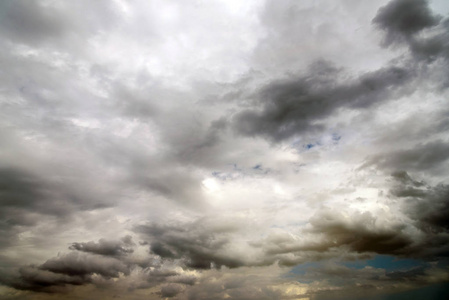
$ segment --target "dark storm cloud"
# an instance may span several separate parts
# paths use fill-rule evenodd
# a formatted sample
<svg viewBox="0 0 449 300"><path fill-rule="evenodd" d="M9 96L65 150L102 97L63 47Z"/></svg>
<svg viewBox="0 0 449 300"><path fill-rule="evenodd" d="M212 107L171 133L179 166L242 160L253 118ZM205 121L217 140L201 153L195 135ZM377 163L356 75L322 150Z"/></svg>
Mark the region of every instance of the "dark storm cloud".
<svg viewBox="0 0 449 300"><path fill-rule="evenodd" d="M234 128L240 133L246 135L261 135L276 141L282 140L295 135L324 129L315 123L328 117L341 108L366 109L389 99L399 88L404 86L412 80L415 75L413 70L394 66L382 68L376 71L366 73L355 79L346 79L342 72L327 62L320 61L312 65L304 76L270 83L262 89L258 95L260 99L256 103L259 107L245 110L237 114L234 119Z"/></svg>
<svg viewBox="0 0 449 300"><path fill-rule="evenodd" d="M323 250L328 250L329 248L336 247L346 246L353 251L360 252L372 252L380 254L400 254L405 252L408 246L410 246L413 242L412 238L403 231L405 229L403 225L398 225L387 228L375 227L376 218L372 214L368 212L352 215L349 222L344 217L329 211L323 211L312 218L310 222L313 227L312 231L318 233L323 233L327 242L323 244Z"/></svg>
<svg viewBox="0 0 449 300"><path fill-rule="evenodd" d="M120 273L127 275L130 271L127 265L119 260L109 257L87 254L76 252L72 252L67 254L50 259L40 266L40 269L49 271L54 273L72 276L85 276L95 274L101 275L106 278L115 278L119 277Z"/></svg>
<svg viewBox="0 0 449 300"><path fill-rule="evenodd" d="M301 229L299 236L307 236L311 234L313 238L303 240L289 236L275 235L269 237L262 242L253 243L254 247L261 247L264 251L266 260L277 261L280 266L294 266L302 263L314 261L325 261L336 256L340 259L349 261L369 258L374 254L382 254L402 256L411 256L418 255L415 248L417 243L416 237L408 232L406 225L400 222L395 222L383 225L381 220L370 212L339 213L333 210L322 208L309 221L309 226Z"/></svg>
<svg viewBox="0 0 449 300"><path fill-rule="evenodd" d="M441 18L433 15L426 0L395 0L390 2L384 7L380 8L375 18L373 19L373 23L386 32L385 44L390 45L394 43L399 43L411 38L411 36L426 28L432 27L438 24Z"/></svg>
<svg viewBox="0 0 449 300"><path fill-rule="evenodd" d="M43 1L34 1L30 3L27 1L13 1L7 0L0 3L0 32L3 37L7 37L11 42L27 44L34 46L46 46L62 48L68 50L82 50L81 44L85 43L85 39L101 30L110 28L114 20L119 19L114 7L109 1L99 1L95 3L89 3L87 1L78 1L75 3L67 3L64 5L58 5L54 3L47 3ZM89 10L85 9L89 4Z"/></svg>
<svg viewBox="0 0 449 300"><path fill-rule="evenodd" d="M3 272L4 277L0 282L8 286L18 289L49 293L58 292L66 292L71 286L76 285L94 284L99 286L113 284L110 279L117 279L130 276L132 270L137 270L139 279L134 278L137 283L130 283L129 289L153 287L164 283L183 286L191 286L198 280L195 276L183 274L177 270L165 268L150 255L144 258L133 257L133 249L127 248L135 245L132 241L130 236L126 236L119 241L108 241L101 238L98 243L93 242L83 243L73 243L70 249L75 251L65 254L59 254L40 265L33 265L21 267L16 275L11 271Z"/></svg>
<svg viewBox="0 0 449 300"><path fill-rule="evenodd" d="M95 193L89 194L87 191L77 190L67 182L62 181L61 178L52 178L17 168L11 167L4 167L0 169L0 203L2 207L0 211L1 222L0 223L0 238L2 246L6 246L14 240L18 231L22 230L21 228L34 225L46 217L65 218L80 210L89 210L99 208L103 208L108 205L100 199L96 198Z"/></svg>
<svg viewBox="0 0 449 300"><path fill-rule="evenodd" d="M196 269L209 269L215 266L218 268L225 266L231 268L235 268L246 264L238 257L234 257L226 253L225 247L229 245L232 241L226 236L226 232L221 231L217 232L203 228L203 224L197 222L181 226L169 226L153 224L143 225L136 228L137 231L144 234L151 240L150 245L151 252L163 258L170 259L180 259L184 262L186 266Z"/></svg>
<svg viewBox="0 0 449 300"><path fill-rule="evenodd" d="M197 299L287 299L273 285L283 281L278 266L292 266L305 261L370 257L376 253L437 259L449 256L448 185L429 186L404 172L396 172L392 180L396 184L384 200L403 204L404 219L397 222L375 212L340 214L338 205L321 211L306 224L309 212L317 209L307 197L313 198L323 186L312 177L310 192L298 174L288 175L291 161L301 157L287 150L270 148L262 141L232 136L229 127L244 136L260 136L276 142L298 135L314 134L326 129L328 118L347 111L369 112L419 89L421 84L447 80L448 43L449 23L431 14L425 1L393 1L380 10L373 22L386 36L385 45L408 48L400 58L373 71L352 75L344 69L320 59L305 72L273 80L283 70L273 63L273 73L256 70L237 84L203 83L204 79L215 81L214 72L221 70L208 55L228 56L229 50L220 40L209 50L207 32L187 28L205 20L186 22L186 28L178 29L184 15L192 16L176 4L161 2L161 9L141 2L80 1L72 2L6 0L0 4L0 58L4 72L0 72L0 137L2 142L0 177L0 249L7 248L0 256L0 282L21 291L62 292L81 285L91 285L74 291L76 296L86 292L101 293L107 290L160 289L158 297ZM345 6L338 3L315 20L313 16L321 7L303 10L289 2L266 1L263 18L253 9L254 18L268 26L243 38L250 49L259 48L262 60L269 61L270 51L285 65L301 57L296 50L305 46L304 62L336 52L331 43L350 46L337 34L333 37L332 22L322 22L327 15ZM410 140L406 149L393 139L383 154L370 156L366 165L388 171L405 170L443 174L448 161L449 145L443 140L418 144L423 139ZM343 276L354 284L371 285L380 271L366 270L353 274L347 268L332 268L309 273L311 281L337 280ZM227 218L209 222L203 217L213 212L240 215L264 224L258 229ZM88 231L88 236L124 236L132 226L149 244L134 245L130 236L120 239L71 239ZM241 177L226 181L216 176L229 165L241 166ZM225 100L210 106L196 100L205 98L209 91L219 90ZM69 250L40 264L18 268L56 249ZM413 282L427 270L418 273L392 273L384 276L397 282L404 278ZM284 216L278 205L288 206L290 202L308 207L297 221L294 207ZM233 69L233 63L257 68L251 61L252 49L223 69ZM286 186L286 195L264 195L259 203L257 197L278 183ZM208 192L201 182L213 175L221 190ZM189 50L204 49L192 72ZM244 178L249 166L262 166L268 171ZM350 169L352 161L335 151L331 156ZM317 172L321 173L326 157L317 155ZM286 234L264 238L274 228ZM261 278L269 267L274 271L268 279ZM373 145L368 142L366 150L375 154ZM226 26L226 35L236 33ZM428 136L438 130L430 126ZM448 129L444 120L439 130ZM144 219L154 222L139 226ZM272 40L283 45L271 47ZM345 145L338 149L354 149Z"/></svg>
<svg viewBox="0 0 449 300"><path fill-rule="evenodd" d="M435 61L439 61L439 65L434 66L432 71L426 70L426 76L430 76L434 82L439 82L440 88L447 88L449 85L447 78L448 73L449 53L449 19L436 15L432 13L426 0L396 0L391 2L379 10L373 22L377 27L384 31L386 35L384 42L384 46L399 45L407 45L415 62L425 62L428 64ZM436 75L432 77L432 72Z"/></svg>
<svg viewBox="0 0 449 300"><path fill-rule="evenodd" d="M127 236L118 241L109 240L101 239L97 242L92 241L85 243L80 243L76 242L71 245L68 249L75 250L107 256L120 256L129 254L134 252L134 249L131 247L135 244L132 242L131 236Z"/></svg>
<svg viewBox="0 0 449 300"><path fill-rule="evenodd" d="M380 226L375 217L370 212L356 213L348 218L328 210L321 211L310 220L311 231L324 236L324 240L305 246L278 247L277 253L308 251L325 252L340 247L344 247L359 253L372 253L420 258L428 260L432 260L449 256L448 238L449 226L449 187L444 184L429 186L425 182L415 180L402 170L393 173L392 179L394 184L388 196L392 201L399 201L401 211L413 221L394 223L384 226ZM407 224L415 227L421 234L415 234L407 228Z"/></svg>
<svg viewBox="0 0 449 300"><path fill-rule="evenodd" d="M0 9L2 16L0 19L0 27L3 34L14 40L30 42L34 43L39 42L47 38L57 38L61 37L65 29L64 23L64 19L52 9L47 9L38 1L34 1L30 3L23 1L3 1Z"/></svg>
<svg viewBox="0 0 449 300"><path fill-rule="evenodd" d="M403 207L403 211L415 222L415 226L425 233L425 238L413 249L420 255L430 257L449 256L449 240L448 236L449 230L449 186L445 184L439 184L435 186L431 186L423 182L419 182L412 179L407 173L402 171L394 173L393 177L395 185L390 192L392 196L402 201Z"/></svg>
<svg viewBox="0 0 449 300"><path fill-rule="evenodd" d="M409 41L409 46L415 59L419 61L433 62L439 59L447 65L449 58L449 43L447 42L449 38L449 19L446 19L440 26L435 28L436 34L432 34L428 37L417 38ZM446 85L442 87L448 87Z"/></svg>
<svg viewBox="0 0 449 300"><path fill-rule="evenodd" d="M319 123L343 108L358 110L372 109L373 106L411 93L414 88L408 84L419 78L437 83L444 88L449 84L445 78L447 74L446 67L449 57L449 47L447 42L449 35L449 21L440 23L441 18L432 14L426 1L418 0L409 1L405 0L391 2L379 11L372 23L386 33L386 44L406 44L409 48L410 52L395 63L361 75L355 78L351 78L329 63L321 61L313 64L303 75L297 76L290 75L287 79L275 80L265 85L255 95L256 99L252 108L244 109L235 115L233 121L233 126L236 131L246 136L263 136L274 141L280 141L296 135L319 132L324 129L324 125ZM416 35L424 29L434 30L428 37ZM439 59L444 62L439 65L431 65L432 62ZM426 63L422 65L415 64L422 61ZM441 73L441 78L435 75Z"/></svg>
<svg viewBox="0 0 449 300"><path fill-rule="evenodd" d="M4 283L8 285L17 289L34 291L41 292L60 292L68 285L81 285L86 284L91 282L90 278L83 276L73 276L62 274L55 273L50 271L44 270L34 266L29 266L27 267L23 267L19 269L20 277L14 279L10 278L6 281Z"/></svg>
<svg viewBox="0 0 449 300"><path fill-rule="evenodd" d="M96 282L93 275L98 275L105 279L118 278L121 274L125 275L129 275L131 268L124 263L114 258L77 252L71 253L57 256L48 260L40 266L33 266L35 265L21 267L17 275L8 274L1 282L6 285L23 290L28 290L42 292L63 292L67 286L74 285L82 285Z"/></svg>
<svg viewBox="0 0 449 300"><path fill-rule="evenodd" d="M4 208L13 208L18 210L25 209L31 209L35 212L52 215L63 215L69 213L71 204L76 204L76 199L71 199L70 195L66 195L62 186L53 184L45 179L31 173L14 168L2 168L0 171L0 179L1 203ZM69 201L58 201L60 196L67 197ZM17 225L31 225L19 220L17 220ZM11 224L14 224L16 221L10 219ZM73 202L69 200L75 200Z"/></svg>

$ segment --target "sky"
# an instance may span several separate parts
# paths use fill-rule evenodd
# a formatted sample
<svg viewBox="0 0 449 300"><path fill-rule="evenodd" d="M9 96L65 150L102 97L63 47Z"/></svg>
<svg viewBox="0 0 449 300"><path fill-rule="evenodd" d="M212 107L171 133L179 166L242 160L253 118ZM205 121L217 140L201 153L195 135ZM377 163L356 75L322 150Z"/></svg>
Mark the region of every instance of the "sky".
<svg viewBox="0 0 449 300"><path fill-rule="evenodd" d="M354 299L396 300L405 299L446 299L449 290L449 3L445 0L300 0L187 0L101 0L95 1L5 0L0 2L0 296L1 300L94 299L290 299L313 300Z"/></svg>

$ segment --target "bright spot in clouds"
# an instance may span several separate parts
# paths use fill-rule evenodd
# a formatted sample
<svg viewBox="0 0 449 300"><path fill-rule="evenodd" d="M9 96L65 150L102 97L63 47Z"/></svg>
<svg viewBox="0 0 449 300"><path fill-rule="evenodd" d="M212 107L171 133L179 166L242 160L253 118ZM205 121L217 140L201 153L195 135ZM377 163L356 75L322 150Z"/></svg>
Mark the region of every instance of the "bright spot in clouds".
<svg viewBox="0 0 449 300"><path fill-rule="evenodd" d="M216 179L210 178L208 178L204 180L203 179L202 183L204 187L205 187L207 191L214 192L218 191L220 188L220 186Z"/></svg>

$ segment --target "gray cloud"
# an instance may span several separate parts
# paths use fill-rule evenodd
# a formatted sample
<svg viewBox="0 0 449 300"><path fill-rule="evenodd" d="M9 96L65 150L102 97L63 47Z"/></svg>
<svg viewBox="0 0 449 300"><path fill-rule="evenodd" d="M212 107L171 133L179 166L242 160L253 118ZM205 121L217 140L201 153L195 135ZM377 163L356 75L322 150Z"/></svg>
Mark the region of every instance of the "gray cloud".
<svg viewBox="0 0 449 300"><path fill-rule="evenodd" d="M64 292L66 285L83 285L91 282L90 278L83 276L73 276L64 274L56 273L38 268L34 266L29 266L20 268L19 272L20 276L19 279L13 280L9 282L5 282L9 285L17 289L34 291L41 292Z"/></svg>
<svg viewBox="0 0 449 300"><path fill-rule="evenodd" d="M114 258L93 255L76 252L73 252L68 254L53 258L47 261L40 266L41 269L60 274L65 274L71 276L85 276L95 274L101 275L106 278L118 278L120 273L129 274L130 270L124 263Z"/></svg>
<svg viewBox="0 0 449 300"><path fill-rule="evenodd" d="M398 88L403 87L413 79L414 71L406 68L391 66L367 73L355 79L347 80L340 70L326 62L319 62L312 65L304 76L271 83L264 87L257 96L261 98L256 102L257 106L251 109L244 110L236 115L234 119L234 127L237 132L246 135L261 135L275 141L279 141L296 135L324 130L323 125L318 125L317 121L323 120L342 108L366 109L389 99Z"/></svg>
<svg viewBox="0 0 449 300"><path fill-rule="evenodd" d="M7 246L17 238L17 234L32 226L37 225L42 218L50 218L63 219L70 218L75 211L86 211L94 209L104 208L110 206L103 199L99 199L95 192L91 193L73 189L78 183L62 181L59 178L51 179L20 168L8 167L0 168L0 201L2 208L0 215L2 220L0 224L0 237L3 247Z"/></svg>
<svg viewBox="0 0 449 300"><path fill-rule="evenodd" d="M75 250L107 256L117 256L126 255L135 251L132 248L133 244L131 236L127 236L118 241L109 241L104 239L100 239L97 243L92 241L85 243L80 243L76 242L71 245L68 249Z"/></svg>
<svg viewBox="0 0 449 300"><path fill-rule="evenodd" d="M431 258L438 257L448 257L449 251L447 234L449 231L449 220L448 216L449 208L449 186L445 184L439 184L435 186L431 186L423 182L414 181L406 172L398 172L393 174L395 182L395 186L391 189L390 193L402 201L404 212L414 221L416 226L424 232L425 236L413 249L418 255Z"/></svg>
<svg viewBox="0 0 449 300"><path fill-rule="evenodd" d="M161 287L161 296L164 297L171 298L175 296L181 292L183 288L182 287L181 285L177 284L168 284Z"/></svg>
<svg viewBox="0 0 449 300"><path fill-rule="evenodd" d="M346 246L353 251L360 252L372 252L380 254L400 254L406 252L408 247L413 243L412 237L408 236L404 231L405 227L399 223L388 228L380 228L375 226L376 222L375 218L368 212L358 215L359 214L352 215L348 221L344 216L332 213L328 210L314 216L311 220L312 231L318 233L323 233L325 236L325 243L321 245L322 248L317 247L317 251L323 251L333 247L337 247Z"/></svg>
<svg viewBox="0 0 449 300"><path fill-rule="evenodd" d="M441 18L433 15L426 0L396 0L390 2L384 7L380 8L376 16L373 20L373 23L386 32L385 44L389 45L410 39L413 35L426 28L432 27L438 24Z"/></svg>
<svg viewBox="0 0 449 300"><path fill-rule="evenodd" d="M447 177L448 149L447 97L449 54L449 21L429 9L444 7L440 2L394 0L379 9L384 1L208 1L187 2L159 1L88 1L66 2L17 0L0 3L0 61L0 222L0 298L23 299L83 298L263 299L322 299L382 291L391 292L447 280L449 214ZM388 271L374 268L351 269L343 264L375 258L378 254L421 260L426 267ZM307 261L322 266L296 275L294 267Z"/></svg>
<svg viewBox="0 0 449 300"><path fill-rule="evenodd" d="M7 37L11 42L27 44L31 46L42 46L52 48L58 48L70 51L75 49L83 52L82 46L88 38L96 34L101 30L110 29L114 20L119 20L119 15L113 4L106 1L101 1L89 6L90 10L85 10L89 2L83 1L66 5L56 5L38 1L31 3L24 1L6 1L1 4L2 17L0 22L2 36Z"/></svg>
<svg viewBox="0 0 449 300"><path fill-rule="evenodd" d="M365 166L374 165L384 169L418 171L425 172L437 169L442 168L449 157L448 150L449 152L449 145L446 141L438 140L436 141L430 142L423 144L419 144L409 149L404 149L398 150L376 155L368 160Z"/></svg>
<svg viewBox="0 0 449 300"><path fill-rule="evenodd" d="M212 230L203 229L201 221L187 225L179 226L162 226L155 224L142 225L136 228L137 231L147 236L151 241L151 252L163 258L174 259L181 259L189 267L197 269L209 269L213 267L219 268L223 266L234 268L241 266L245 264L240 258L227 254L225 248L231 241L226 236L226 232L219 230L217 234Z"/></svg>
<svg viewBox="0 0 449 300"><path fill-rule="evenodd" d="M70 286L84 285L93 283L97 280L94 275L102 276L105 280L112 278L118 278L120 274L129 275L130 269L126 264L116 259L108 257L77 252L61 255L50 259L41 265L37 266L33 265L21 267L17 276L11 274L2 281L3 284L22 290L26 290L49 293L60 292L67 292Z"/></svg>
<svg viewBox="0 0 449 300"><path fill-rule="evenodd" d="M285 79L274 80L261 87L259 91L254 94L255 100L252 108L244 109L235 115L233 121L233 128L241 134L251 136L262 136L274 141L280 141L291 137L310 134L316 135L324 130L325 126L322 121L343 109L364 110L391 100L411 93L414 89L412 83L417 79L425 80L430 77L435 83L442 79L433 78L432 74L441 72L445 74L444 67L429 64L437 59L444 60L443 66L447 64L448 56L447 46L448 22L439 23L441 18L432 14L426 1L400 1L393 1L379 10L373 22L377 27L386 32L385 44L404 44L409 46L410 53L402 58L402 63L398 64L398 60L388 66L352 78L348 76L340 69L327 62L319 61L314 63L301 75L288 75ZM419 37L415 35L426 27L436 32L427 37ZM439 85L444 88L447 84L444 80ZM416 64L421 61L425 61L423 65Z"/></svg>
<svg viewBox="0 0 449 300"><path fill-rule="evenodd" d="M377 15L373 20L374 24L386 33L384 44L385 46L400 45L404 45L408 46L413 58L417 62L424 62L428 64L437 60L437 65L432 66L431 70L425 70L425 76L432 76L432 73L439 74L431 80L439 83L440 88L447 88L449 83L445 78L447 75L447 68L449 57L449 47L447 43L449 31L449 22L447 18L443 19L442 17L432 13L426 0L415 0L411 1L398 0L389 2L385 7L380 8ZM443 78L438 79L438 76ZM419 33L426 32L423 34Z"/></svg>

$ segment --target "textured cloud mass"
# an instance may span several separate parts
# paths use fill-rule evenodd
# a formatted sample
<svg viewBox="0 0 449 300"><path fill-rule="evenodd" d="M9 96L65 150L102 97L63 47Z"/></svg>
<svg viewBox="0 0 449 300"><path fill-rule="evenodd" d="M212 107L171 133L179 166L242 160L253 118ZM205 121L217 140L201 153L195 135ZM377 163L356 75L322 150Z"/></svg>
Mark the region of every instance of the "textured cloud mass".
<svg viewBox="0 0 449 300"><path fill-rule="evenodd" d="M5 1L0 4L0 233L0 299L288 299L446 299L449 295L449 48L449 7L446 0L233 1L44 1Z"/></svg>

